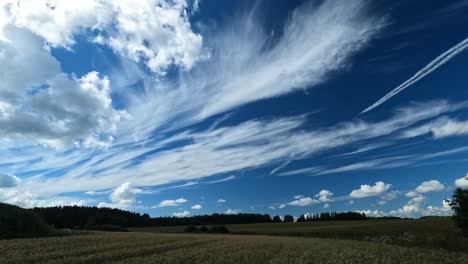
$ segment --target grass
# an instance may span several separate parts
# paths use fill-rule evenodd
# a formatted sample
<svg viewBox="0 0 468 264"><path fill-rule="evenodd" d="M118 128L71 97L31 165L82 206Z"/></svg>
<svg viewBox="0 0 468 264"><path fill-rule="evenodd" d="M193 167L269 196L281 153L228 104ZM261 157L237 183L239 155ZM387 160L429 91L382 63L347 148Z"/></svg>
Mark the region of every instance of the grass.
<svg viewBox="0 0 468 264"><path fill-rule="evenodd" d="M227 225L230 232L234 234L255 235L292 236L324 238L360 240L375 242L382 242L388 244L395 244L405 246L413 246L429 248L441 248L453 251L462 251L468 253L468 240L463 238L451 218L431 218L427 219L387 220L345 221L328 222L294 223L256 224ZM184 226L172 226L168 227L134 228L130 230L142 232L179 233L183 232Z"/></svg>
<svg viewBox="0 0 468 264"><path fill-rule="evenodd" d="M245 263L393 263L409 263L413 264L426 263L461 263L468 263L468 255L460 252L451 252L441 249L423 249L363 241L355 241L309 238L268 236L210 235L174 234L160 233L138 233L134 232L118 233L96 232L88 235L48 238L4 240L0 242L0 263L114 263Z"/></svg>

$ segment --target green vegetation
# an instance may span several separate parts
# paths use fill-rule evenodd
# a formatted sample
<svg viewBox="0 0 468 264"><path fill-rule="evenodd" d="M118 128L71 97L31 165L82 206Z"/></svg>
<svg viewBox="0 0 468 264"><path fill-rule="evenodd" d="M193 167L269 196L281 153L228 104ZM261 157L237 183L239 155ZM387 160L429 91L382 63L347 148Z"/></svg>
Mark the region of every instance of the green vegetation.
<svg viewBox="0 0 468 264"><path fill-rule="evenodd" d="M92 235L31 239L5 240L0 242L0 263L20 263L24 264L33 263L46 263L50 264L61 263L142 263L221 263L225 264L252 263L258 264L269 263L355 263L363 264L372 263L390 264L399 263L417 264L424 263L452 264L457 263L467 263L468 255L460 252L451 252L440 249L429 249L411 248L364 241L353 241L305 238L254 236L220 235L180 234L122 233L97 233Z"/></svg>
<svg viewBox="0 0 468 264"><path fill-rule="evenodd" d="M343 240L358 240L414 247L437 248L441 248L453 251L463 251L468 253L468 239L463 237L454 222L452 218L445 217L441 218L409 219L386 220L346 221L314 222L290 223L249 224L231 225L226 225L231 234L254 235L290 236L323 238L329 238ZM131 228L130 231L149 232L176 233L182 233L185 227L174 226L172 227Z"/></svg>
<svg viewBox="0 0 468 264"><path fill-rule="evenodd" d="M51 233L51 229L45 223L42 218L32 212L17 206L1 203L0 204L0 239L20 238L37 237L49 235Z"/></svg>
<svg viewBox="0 0 468 264"><path fill-rule="evenodd" d="M464 235L468 237L468 189L457 188L454 193L453 195L453 199L451 203L453 210L454 208L455 214L455 220L457 224L461 229Z"/></svg>
<svg viewBox="0 0 468 264"><path fill-rule="evenodd" d="M198 227L193 225L189 225L191 226L187 226L184 228L184 232L189 233L205 233L222 234L226 234L230 233L228 228L225 226L212 226L209 228L205 226Z"/></svg>

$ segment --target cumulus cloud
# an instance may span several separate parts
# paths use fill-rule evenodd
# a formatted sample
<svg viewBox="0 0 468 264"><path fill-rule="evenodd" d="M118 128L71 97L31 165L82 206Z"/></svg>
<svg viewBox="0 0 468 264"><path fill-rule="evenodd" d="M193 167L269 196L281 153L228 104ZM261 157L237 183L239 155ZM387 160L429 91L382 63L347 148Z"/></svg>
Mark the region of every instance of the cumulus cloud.
<svg viewBox="0 0 468 264"><path fill-rule="evenodd" d="M196 210L199 210L203 207L201 205L197 204L198 205L194 205L190 208Z"/></svg>
<svg viewBox="0 0 468 264"><path fill-rule="evenodd" d="M111 203L102 202L98 204L98 207L103 207L116 208L127 209L135 205L136 201L136 195L144 192L141 189L133 187L131 183L125 182L112 191L109 197Z"/></svg>
<svg viewBox="0 0 468 264"><path fill-rule="evenodd" d="M461 188L468 188L468 173L467 175L461 178L455 180L455 186Z"/></svg>
<svg viewBox="0 0 468 264"><path fill-rule="evenodd" d="M153 72L164 74L167 67L171 65L178 65L185 69L190 69L198 61L208 56L203 48L203 41L202 36L193 32L187 14L188 2L181 0L172 1L160 0L147 0L141 1L119 0L115 1L87 0L78 2L62 0L53 1L41 0L6 0L0 7L7 16L6 23L16 27L26 29L43 38L52 46L71 47L75 42L75 35L92 32L95 36L93 41L98 44L107 45L117 52L137 62L144 62ZM0 36L9 39L2 32L0 27Z"/></svg>
<svg viewBox="0 0 468 264"><path fill-rule="evenodd" d="M188 200L183 198L179 198L175 200L165 200L161 201L157 207L171 207L180 205L184 203L188 202Z"/></svg>
<svg viewBox="0 0 468 264"><path fill-rule="evenodd" d="M362 198L374 196L379 196L385 193L391 186L391 184L385 184L384 182L378 181L380 182L376 182L374 186L366 185L361 185L360 188L352 191L349 196L352 198Z"/></svg>
<svg viewBox="0 0 468 264"><path fill-rule="evenodd" d="M363 214L362 213L369 217L381 217L386 215L385 212L377 210L357 210L359 211L354 211L359 213Z"/></svg>
<svg viewBox="0 0 468 264"><path fill-rule="evenodd" d="M380 201L378 202L380 205L384 205L391 201L396 199L401 193L400 191L396 190L394 190L386 193L380 197Z"/></svg>
<svg viewBox="0 0 468 264"><path fill-rule="evenodd" d="M25 208L42 207L65 206L72 206L76 205L78 206L87 205L88 201L74 197L64 196L56 196L43 198L32 192L28 191L18 191L10 189L4 190L0 189L0 199L2 202L17 205Z"/></svg>
<svg viewBox="0 0 468 264"><path fill-rule="evenodd" d="M110 86L108 78L96 72L91 72L79 78L69 76L60 72L59 62L51 55L49 50L42 47L41 41L30 33L13 28L7 27L4 32L10 41L6 42L0 41L1 54L0 75L2 82L2 88L0 92L0 131L4 138L48 145L54 147L61 148L74 143L84 147L105 147L112 140L111 133L116 133L117 123L128 115L125 111L113 109L110 93Z"/></svg>
<svg viewBox="0 0 468 264"><path fill-rule="evenodd" d="M136 199L136 194L140 193L143 191L141 189L135 188L128 182L122 184L111 193L109 197L112 202L119 204L127 204L129 205L135 203Z"/></svg>
<svg viewBox="0 0 468 264"><path fill-rule="evenodd" d="M314 204L320 203L320 201L313 199L309 197L301 197L301 198L294 200L288 203L288 205L293 206L301 206L299 207L308 206Z"/></svg>
<svg viewBox="0 0 468 264"><path fill-rule="evenodd" d="M21 182L21 180L17 177L15 175L11 175L5 174L0 173L0 188L4 188L13 187L19 185Z"/></svg>
<svg viewBox="0 0 468 264"><path fill-rule="evenodd" d="M420 184L415 190L416 192L420 193L424 193L436 191L440 191L445 189L445 186L438 181L436 180L429 180L431 181L426 181Z"/></svg>
<svg viewBox="0 0 468 264"><path fill-rule="evenodd" d="M236 209L229 209L225 211L225 214L239 214L240 212L240 210Z"/></svg>
<svg viewBox="0 0 468 264"><path fill-rule="evenodd" d="M306 87L313 87L325 81L330 73L349 65L349 57L363 47L381 27L381 20L368 17L364 1L340 3L336 1L325 1L320 5L299 7L290 17L281 35L271 36L250 16L242 25L223 28L216 32L207 45L213 51L209 61L190 71L180 73L176 82L154 81L154 76L143 75L138 71L136 80L145 82L141 95L131 95L128 104L129 118L109 106L98 115L105 120L89 127L78 122L71 122L81 133L69 137L65 134L41 136L32 133L29 138L39 138L43 142L57 145L72 141L81 146L98 145L108 149L91 152L86 150L63 152L56 154L35 149L43 154L42 161L33 163L34 154L22 163L25 168L48 172L60 169L64 175L50 178L44 173L23 181L26 190L37 190L39 195L51 195L63 192L109 189L131 177L138 177L140 186L152 186L183 180L188 180L281 162L287 159L301 159L322 151L369 139L381 138L421 121L454 109L454 104L443 102L432 102L399 109L393 118L379 122L356 120L321 129L304 129L305 116L285 118L254 120L224 127L218 123L209 129L200 131L179 131L169 136L158 129L167 124L180 127L254 101L279 96ZM83 81L101 92L90 91L90 101L110 105L107 98L106 77L95 72L86 78L65 76L60 73L60 65L47 53L40 70L49 68L55 71L43 73L23 87L45 84L50 86L31 91L33 96L56 90L49 80L56 80L58 75L80 91ZM98 33L106 29L108 16L115 18L114 9L104 9L113 12L109 15L74 18L86 25L71 25L72 30L62 30L55 37L40 29L33 29L30 22L25 22L21 29L35 32L27 36L36 38L37 46L42 48L42 39L46 39L50 45L72 46L74 36L92 28ZM129 37L129 43L135 43L135 53L143 49L139 43L145 34L129 33L123 28L121 33ZM112 46L111 39L119 39L119 31L98 35L93 41ZM190 60L181 59L179 54L175 54L170 63L178 63L184 68L190 68ZM145 51L131 59L146 63L151 54ZM9 116L11 104L1 103L0 116ZM94 104L88 103L89 109L76 110L78 117L86 120L87 114ZM114 47L115 52L131 57L130 46L122 48ZM56 127L67 128L68 123L57 117ZM185 6L173 4L164 7L182 10ZM55 16L55 11L37 9L49 16ZM115 30L119 30L120 22L114 20ZM9 156L9 150L1 149L1 154ZM116 136L111 130L120 125ZM134 12L153 12L151 8ZM47 19L53 27L55 18ZM6 37L12 38L4 26ZM173 12L184 19L185 14ZM59 13L67 7L57 7ZM150 46L149 39L142 44ZM156 140L155 131L161 132ZM105 5L110 3L89 1ZM162 65L158 71L165 71ZM59 143L52 141L60 138ZM44 96L51 100L51 95Z"/></svg>
<svg viewBox="0 0 468 264"><path fill-rule="evenodd" d="M322 190L317 194L314 196L319 198L317 199L321 202L329 202L333 200L329 198L334 195L333 194L333 193L327 190Z"/></svg>
<svg viewBox="0 0 468 264"><path fill-rule="evenodd" d="M443 199L442 204L440 207L434 206L428 206L424 212L422 213L425 215L447 216L449 216L453 214L453 211L450 205L450 201L448 200L444 200Z"/></svg>
<svg viewBox="0 0 468 264"><path fill-rule="evenodd" d="M224 199L219 199L215 202L218 203L226 203L226 200Z"/></svg>
<svg viewBox="0 0 468 264"><path fill-rule="evenodd" d="M173 216L178 217L186 217L190 215L190 212L188 211L182 211L184 212L179 212L173 213Z"/></svg>

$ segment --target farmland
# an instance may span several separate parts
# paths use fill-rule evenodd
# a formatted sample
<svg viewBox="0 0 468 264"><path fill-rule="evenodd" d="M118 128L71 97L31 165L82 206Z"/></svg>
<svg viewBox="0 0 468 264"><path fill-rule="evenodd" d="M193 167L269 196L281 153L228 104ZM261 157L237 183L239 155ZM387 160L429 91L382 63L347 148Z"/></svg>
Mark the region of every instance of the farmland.
<svg viewBox="0 0 468 264"><path fill-rule="evenodd" d="M305 223L279 223L226 225L232 234L255 235L289 236L302 237L327 238L345 240L355 240L375 242L405 246L409 246L431 248L442 248L453 251L463 251L468 253L468 240L461 236L452 219L448 218L431 218L427 219L374 220L358 221L337 221ZM174 233L179 233L183 232L184 226L171 226L167 227L134 228L130 230L141 232Z"/></svg>
<svg viewBox="0 0 468 264"><path fill-rule="evenodd" d="M6 240L0 241L0 263L151 263L410 263L414 264L423 263L467 263L468 255L460 252L452 252L441 249L424 249L391 245L373 242L292 237L262 236L180 234L154 233L139 233L135 232L119 233L95 232L87 235L47 238Z"/></svg>
<svg viewBox="0 0 468 264"><path fill-rule="evenodd" d="M83 231L62 229L59 237L52 237L0 240L0 263L144 263L383 263L461 263L468 263L468 240L462 237L451 218L416 219L312 222L304 223L279 223L226 225L231 234L184 233L185 226L150 227L144 228L130 228L128 232L113 232Z"/></svg>

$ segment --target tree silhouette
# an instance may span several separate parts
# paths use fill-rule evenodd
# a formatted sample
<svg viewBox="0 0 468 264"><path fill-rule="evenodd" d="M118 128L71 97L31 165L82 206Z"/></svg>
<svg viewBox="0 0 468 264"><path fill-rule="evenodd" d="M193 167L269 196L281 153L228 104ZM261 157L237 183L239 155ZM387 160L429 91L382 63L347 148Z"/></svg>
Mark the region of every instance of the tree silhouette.
<svg viewBox="0 0 468 264"><path fill-rule="evenodd" d="M291 215L285 215L284 218L284 222L294 222L294 217Z"/></svg>
<svg viewBox="0 0 468 264"><path fill-rule="evenodd" d="M454 217L455 217L456 224L460 227L462 231L465 236L468 236L468 189L457 188L454 192L452 201L451 202L452 209L453 209L455 213Z"/></svg>
<svg viewBox="0 0 468 264"><path fill-rule="evenodd" d="M274 216L272 222L277 223L282 222L281 217L279 215L275 215L277 216Z"/></svg>

